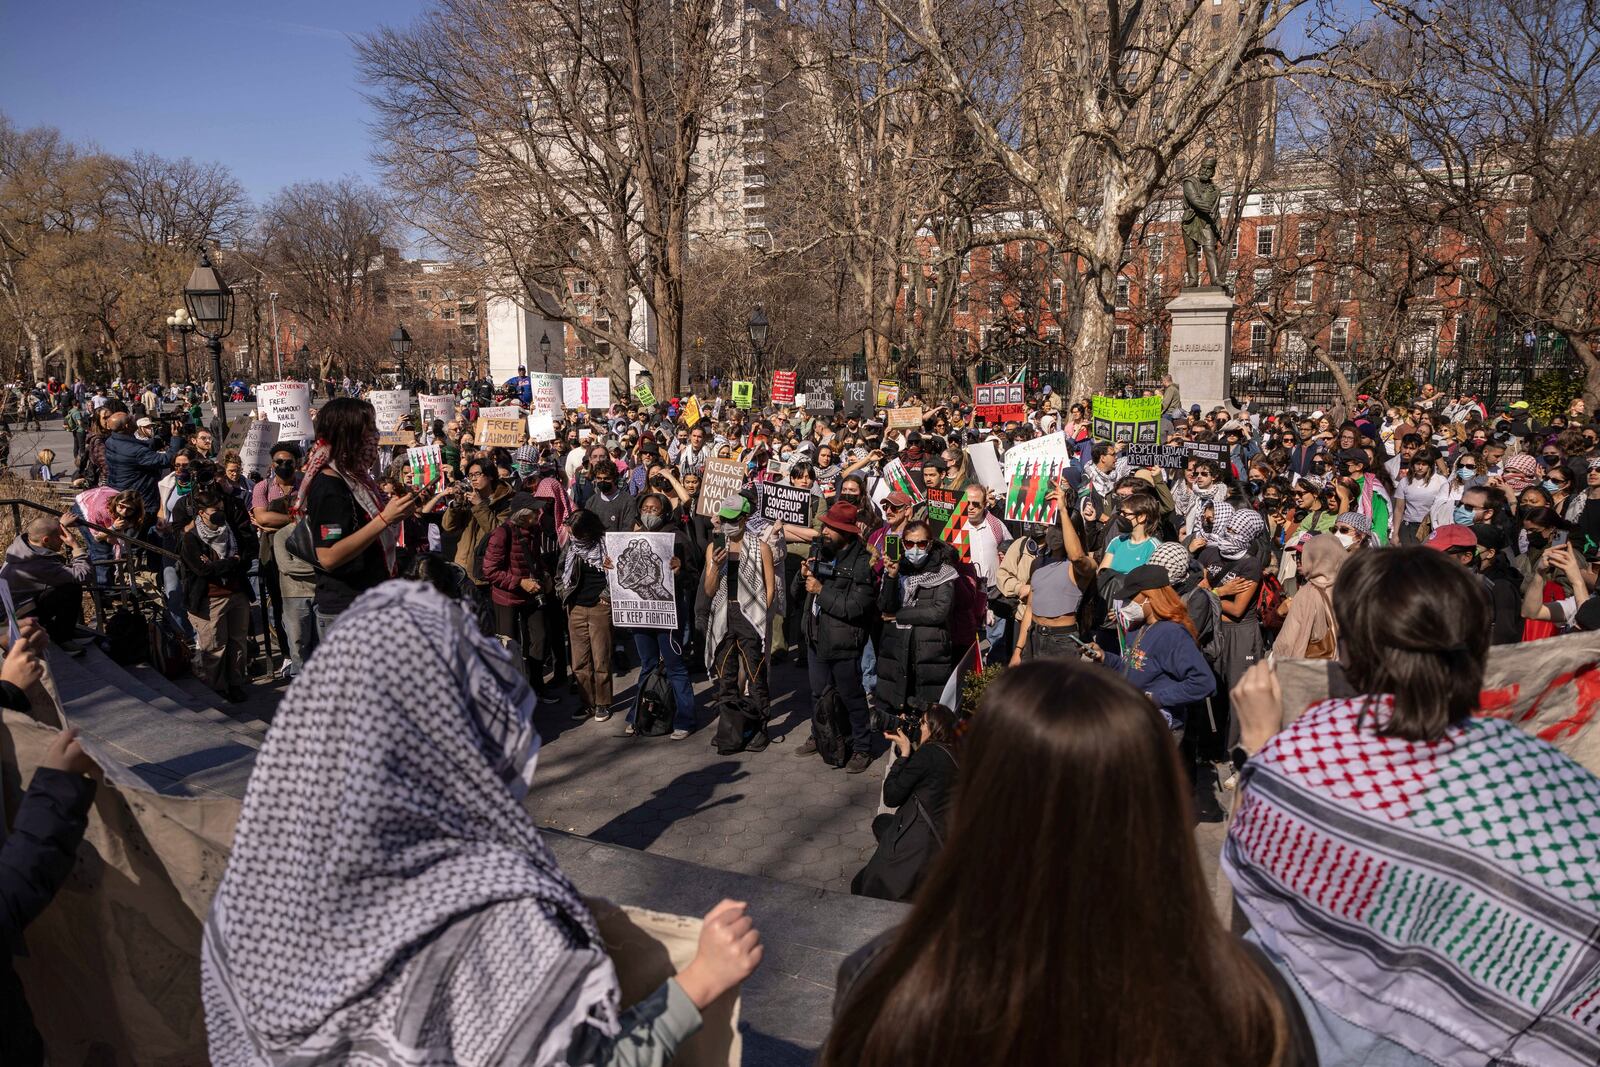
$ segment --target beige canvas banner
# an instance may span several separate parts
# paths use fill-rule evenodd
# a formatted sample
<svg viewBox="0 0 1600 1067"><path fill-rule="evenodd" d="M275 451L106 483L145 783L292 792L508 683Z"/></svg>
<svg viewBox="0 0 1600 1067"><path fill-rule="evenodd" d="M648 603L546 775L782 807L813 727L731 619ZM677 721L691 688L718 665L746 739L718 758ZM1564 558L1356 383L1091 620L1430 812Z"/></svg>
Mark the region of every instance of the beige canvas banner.
<svg viewBox="0 0 1600 1067"><path fill-rule="evenodd" d="M1507 719L1533 735L1547 741L1592 772L1600 775L1600 727L1595 726L1600 710L1600 633L1580 633L1517 644L1492 646L1487 659L1479 715ZM1329 660L1283 660L1275 663L1282 694L1283 723L1290 723L1312 704L1328 698L1356 695L1338 663Z"/></svg>

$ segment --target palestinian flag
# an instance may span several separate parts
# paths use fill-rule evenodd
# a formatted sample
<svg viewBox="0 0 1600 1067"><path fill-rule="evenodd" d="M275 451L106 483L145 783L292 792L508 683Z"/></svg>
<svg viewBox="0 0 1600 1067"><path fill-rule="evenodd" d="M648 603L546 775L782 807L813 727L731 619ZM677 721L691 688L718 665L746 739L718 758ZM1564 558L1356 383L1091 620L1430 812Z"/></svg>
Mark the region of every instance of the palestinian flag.
<svg viewBox="0 0 1600 1067"><path fill-rule="evenodd" d="M882 478L889 486L891 492L897 491L905 493L915 501L921 502L926 497L919 484L911 477L900 460L896 458L886 462L882 469Z"/></svg>
<svg viewBox="0 0 1600 1067"><path fill-rule="evenodd" d="M953 545L958 551L962 560L966 562L971 562L971 536L968 524L969 503L964 495L939 534L941 540Z"/></svg>
<svg viewBox="0 0 1600 1067"><path fill-rule="evenodd" d="M1049 523L1055 521L1055 506L1051 496L1056 478L1060 477L1066 461L1055 456L1022 460L1011 470L1004 516L1009 520L1030 523Z"/></svg>
<svg viewBox="0 0 1600 1067"><path fill-rule="evenodd" d="M421 489L438 483L442 477L442 447L439 443L425 446L407 448L407 460L410 467L412 484Z"/></svg>

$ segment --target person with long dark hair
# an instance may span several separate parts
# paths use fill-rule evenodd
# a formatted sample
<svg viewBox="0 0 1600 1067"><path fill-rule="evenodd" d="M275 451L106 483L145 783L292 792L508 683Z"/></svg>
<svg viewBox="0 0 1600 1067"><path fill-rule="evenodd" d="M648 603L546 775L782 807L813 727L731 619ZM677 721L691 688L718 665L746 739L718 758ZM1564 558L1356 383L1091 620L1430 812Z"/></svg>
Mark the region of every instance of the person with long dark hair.
<svg viewBox="0 0 1600 1067"><path fill-rule="evenodd" d="M324 633L358 595L397 574L397 523L412 514L420 499L412 493L386 499L373 474L378 456L378 434L374 410L369 402L338 396L318 410L314 424L316 442L306 461L295 510L309 525L318 563L314 607L320 631Z"/></svg>
<svg viewBox="0 0 1600 1067"><path fill-rule="evenodd" d="M1342 564L1334 603L1344 674L1354 695L1315 702L1279 732L1284 700L1271 664L1256 666L1231 694L1246 761L1222 862L1251 935L1291 982L1311 1021L1323 1067L1457 1063L1589 1067L1600 1062L1599 894L1594 889L1600 849L1593 827L1600 808L1600 778L1506 718L1479 715L1490 629L1490 610L1477 576L1433 548L1408 547L1359 552Z"/></svg>
<svg viewBox="0 0 1600 1067"><path fill-rule="evenodd" d="M988 686L963 744L947 840L918 891L906 922L851 956L841 968L834 1026L821 1052L820 1067L968 1067L979 1063L1071 1066L1183 1064L1188 1067L1298 1067L1308 1040L1291 995L1266 960L1222 926L1201 868L1188 817L1188 790L1170 732L1153 704L1129 684L1089 664L1055 660L1013 666Z"/></svg>

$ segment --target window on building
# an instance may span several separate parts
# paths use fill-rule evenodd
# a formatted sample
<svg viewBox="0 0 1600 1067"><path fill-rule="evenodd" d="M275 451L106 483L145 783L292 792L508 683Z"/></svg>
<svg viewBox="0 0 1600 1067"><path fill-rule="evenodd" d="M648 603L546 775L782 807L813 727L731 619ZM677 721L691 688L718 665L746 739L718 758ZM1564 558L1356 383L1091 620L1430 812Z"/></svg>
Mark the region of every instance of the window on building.
<svg viewBox="0 0 1600 1067"><path fill-rule="evenodd" d="M971 253L967 252L962 254L960 258L960 272L963 274L969 274L971 270Z"/></svg>
<svg viewBox="0 0 1600 1067"><path fill-rule="evenodd" d="M573 280L573 292L577 294L587 294L590 290L590 281L586 278L580 277Z"/></svg>
<svg viewBox="0 0 1600 1067"><path fill-rule="evenodd" d="M1528 231L1528 215L1527 208L1510 208L1506 213L1505 234L1505 240L1509 242L1520 242L1527 239Z"/></svg>
<svg viewBox="0 0 1600 1067"><path fill-rule="evenodd" d="M1190 76L1193 64L1193 44L1185 43L1180 46L1180 67L1178 73L1178 80L1183 81L1187 80Z"/></svg>
<svg viewBox="0 0 1600 1067"><path fill-rule="evenodd" d="M1330 353L1335 356L1343 356L1347 353L1349 345L1349 326L1347 320L1339 320L1333 324L1330 330L1329 347Z"/></svg>
<svg viewBox="0 0 1600 1067"><path fill-rule="evenodd" d="M1528 198L1532 191L1532 177L1527 175L1519 175L1512 178L1511 189L1513 196L1522 199Z"/></svg>
<svg viewBox="0 0 1600 1067"><path fill-rule="evenodd" d="M417 299L422 300L432 300L432 289L418 289L416 292Z"/></svg>
<svg viewBox="0 0 1600 1067"><path fill-rule="evenodd" d="M1337 253L1346 255L1354 252L1356 233L1354 223L1347 221L1340 224L1336 232L1335 248Z"/></svg>
<svg viewBox="0 0 1600 1067"><path fill-rule="evenodd" d="M1306 269L1297 273L1295 280L1295 300L1300 303L1309 303L1313 300L1314 276L1312 270Z"/></svg>
<svg viewBox="0 0 1600 1067"><path fill-rule="evenodd" d="M1268 328L1265 322L1257 321L1250 324L1250 352L1252 356L1263 357L1267 355L1268 347Z"/></svg>
<svg viewBox="0 0 1600 1067"><path fill-rule="evenodd" d="M1034 259L1035 251L1033 242L1024 240L1019 244L1019 256L1021 264L1024 268L1031 267Z"/></svg>
<svg viewBox="0 0 1600 1067"><path fill-rule="evenodd" d="M1164 273L1158 272L1151 276L1151 282L1149 290L1146 294L1146 305L1152 307L1158 306L1162 301L1162 296L1164 285Z"/></svg>
<svg viewBox="0 0 1600 1067"><path fill-rule="evenodd" d="M1302 222L1297 226L1296 255L1306 256L1315 254L1316 227L1314 223Z"/></svg>
<svg viewBox="0 0 1600 1067"><path fill-rule="evenodd" d="M1222 24L1222 17L1220 13L1213 13L1210 18L1210 26L1212 31L1217 32L1221 30Z"/></svg>
<svg viewBox="0 0 1600 1067"><path fill-rule="evenodd" d="M1243 227L1235 225L1231 237L1230 250L1229 255L1231 259L1237 259L1240 247L1240 231Z"/></svg>
<svg viewBox="0 0 1600 1067"><path fill-rule="evenodd" d="M1258 269L1253 272L1253 283L1256 303L1261 304L1270 303L1271 297L1272 273L1271 269Z"/></svg>
<svg viewBox="0 0 1600 1067"><path fill-rule="evenodd" d="M1519 257L1506 257L1503 262L1503 276L1507 279L1516 279L1522 274L1522 259Z"/></svg>
<svg viewBox="0 0 1600 1067"><path fill-rule="evenodd" d="M1351 268L1346 267L1338 270L1334 276L1332 296L1335 301L1350 301L1353 297L1353 277Z"/></svg>
<svg viewBox="0 0 1600 1067"><path fill-rule="evenodd" d="M1125 325L1119 325L1114 328L1111 354L1113 359L1125 360L1128 356L1129 332L1129 327Z"/></svg>
<svg viewBox="0 0 1600 1067"><path fill-rule="evenodd" d="M1256 256L1261 257L1270 257L1274 254L1275 238L1275 226L1258 226L1256 230Z"/></svg>
<svg viewBox="0 0 1600 1067"><path fill-rule="evenodd" d="M970 331L963 329L953 331L953 336L955 344L955 351L963 353L969 351L971 346Z"/></svg>
<svg viewBox="0 0 1600 1067"><path fill-rule="evenodd" d="M1415 296L1422 299L1431 299L1436 296L1437 284L1437 275L1430 274L1418 279L1415 288Z"/></svg>
<svg viewBox="0 0 1600 1067"><path fill-rule="evenodd" d="M1164 260L1165 256L1164 235L1157 233L1146 237L1146 243L1147 259L1152 266L1159 266Z"/></svg>
<svg viewBox="0 0 1600 1067"><path fill-rule="evenodd" d="M1128 308L1130 304L1130 280L1126 277L1117 277L1115 293L1115 306L1120 309Z"/></svg>
<svg viewBox="0 0 1600 1067"><path fill-rule="evenodd" d="M1052 280L1050 287L1050 305L1052 309L1059 311L1063 309L1064 288L1063 283L1059 280Z"/></svg>
<svg viewBox="0 0 1600 1067"><path fill-rule="evenodd" d="M456 314L454 310L450 309L446 309L441 312L442 319L454 321Z"/></svg>
<svg viewBox="0 0 1600 1067"><path fill-rule="evenodd" d="M1001 285L997 283L993 283L990 287L989 296L989 310L991 314L999 314L1003 308L1003 290Z"/></svg>
<svg viewBox="0 0 1600 1067"><path fill-rule="evenodd" d="M1475 290L1480 276L1480 262L1475 259L1465 259L1460 262L1459 269L1461 280L1461 295L1468 295Z"/></svg>
<svg viewBox="0 0 1600 1067"><path fill-rule="evenodd" d="M970 311L970 306L969 287L963 286L958 291L957 303L959 312L966 313Z"/></svg>

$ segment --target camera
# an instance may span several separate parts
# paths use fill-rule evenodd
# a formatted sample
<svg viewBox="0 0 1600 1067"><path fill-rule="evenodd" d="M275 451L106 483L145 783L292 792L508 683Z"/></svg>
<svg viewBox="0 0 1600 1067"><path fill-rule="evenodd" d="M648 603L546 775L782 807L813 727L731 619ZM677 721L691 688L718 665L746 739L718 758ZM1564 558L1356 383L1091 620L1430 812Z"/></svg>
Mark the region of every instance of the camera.
<svg viewBox="0 0 1600 1067"><path fill-rule="evenodd" d="M925 707L913 704L897 709L874 708L870 714L870 727L873 731L889 734L901 732L915 744L918 738Z"/></svg>
<svg viewBox="0 0 1600 1067"><path fill-rule="evenodd" d="M833 577L837 571L837 561L824 558L821 554L820 542L814 542L807 561L811 575L819 581L825 581Z"/></svg>

